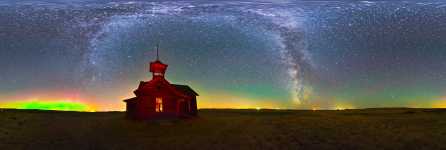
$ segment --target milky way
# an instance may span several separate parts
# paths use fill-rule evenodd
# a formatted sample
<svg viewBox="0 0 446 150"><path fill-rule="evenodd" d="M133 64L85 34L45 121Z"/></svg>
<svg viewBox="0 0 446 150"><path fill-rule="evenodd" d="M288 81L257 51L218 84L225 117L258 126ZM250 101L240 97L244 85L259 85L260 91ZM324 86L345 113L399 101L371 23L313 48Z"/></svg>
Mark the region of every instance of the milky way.
<svg viewBox="0 0 446 150"><path fill-rule="evenodd" d="M446 46L442 41L446 34L446 10L442 2L374 2L370 1L350 2L285 2L222 1L218 2L171 1L159 2L122 1L70 1L59 3L45 1L23 2L0 2L0 32L1 65L3 72L0 77L0 101L13 101L36 97L70 98L81 99L97 105L102 109L122 109L121 99L130 96L140 80L150 80L147 65L154 57L153 48L157 42L161 44L161 59L169 65L167 78L174 83L189 84L201 94L201 107L226 107L243 108L250 107L293 108L380 107L384 106L439 107L446 99L443 94L446 83L442 81L446 75Z"/></svg>

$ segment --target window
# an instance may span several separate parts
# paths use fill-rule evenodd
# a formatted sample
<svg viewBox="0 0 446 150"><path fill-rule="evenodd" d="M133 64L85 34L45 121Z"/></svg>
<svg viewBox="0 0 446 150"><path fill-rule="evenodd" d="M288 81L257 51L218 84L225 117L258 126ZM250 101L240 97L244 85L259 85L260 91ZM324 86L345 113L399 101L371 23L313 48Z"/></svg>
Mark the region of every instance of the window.
<svg viewBox="0 0 446 150"><path fill-rule="evenodd" d="M162 98L161 97L157 97L156 100L156 107L155 108L156 112L162 112L163 110Z"/></svg>

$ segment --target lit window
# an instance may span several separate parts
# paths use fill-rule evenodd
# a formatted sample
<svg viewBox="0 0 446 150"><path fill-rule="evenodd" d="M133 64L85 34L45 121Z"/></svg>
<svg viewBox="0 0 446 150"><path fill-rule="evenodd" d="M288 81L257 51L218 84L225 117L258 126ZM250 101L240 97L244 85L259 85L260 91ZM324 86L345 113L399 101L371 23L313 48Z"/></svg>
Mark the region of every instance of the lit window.
<svg viewBox="0 0 446 150"><path fill-rule="evenodd" d="M162 98L161 97L157 97L156 100L156 109L155 107L156 111L157 112L162 112L163 110Z"/></svg>

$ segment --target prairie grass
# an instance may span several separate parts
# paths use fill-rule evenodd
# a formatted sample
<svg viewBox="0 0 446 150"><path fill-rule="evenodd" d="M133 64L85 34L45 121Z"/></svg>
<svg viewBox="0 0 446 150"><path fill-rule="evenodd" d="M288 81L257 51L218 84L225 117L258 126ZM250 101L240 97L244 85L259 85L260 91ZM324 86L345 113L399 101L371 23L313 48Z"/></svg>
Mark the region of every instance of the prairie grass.
<svg viewBox="0 0 446 150"><path fill-rule="evenodd" d="M198 118L182 120L133 121L124 119L124 112L70 112L0 109L0 150L19 149L149 149L210 149L214 150L223 149L357 149L365 150L371 149L424 149L428 150L439 149L446 149L446 109L414 109L396 108L394 109L373 109L351 110L322 110L318 111L304 110L216 110L209 109L200 110Z"/></svg>

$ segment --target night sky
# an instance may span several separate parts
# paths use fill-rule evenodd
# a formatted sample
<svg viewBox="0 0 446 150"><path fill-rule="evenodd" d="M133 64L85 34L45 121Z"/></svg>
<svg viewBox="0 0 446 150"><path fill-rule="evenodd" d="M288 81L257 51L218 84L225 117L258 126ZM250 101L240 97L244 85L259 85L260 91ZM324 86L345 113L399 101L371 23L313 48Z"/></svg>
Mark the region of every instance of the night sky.
<svg viewBox="0 0 446 150"><path fill-rule="evenodd" d="M270 108L293 109L332 109L382 107L446 107L446 2L430 2L361 1L353 2L319 1L274 1L170 1L156 2L92 0L58 2L44 1L29 1L25 2L5 1L0 2L0 107L19 107L18 103L35 102L73 102L83 104L94 110L124 110L123 99L132 97L140 81L151 80L148 64L155 59L154 45L160 43L160 59L169 66L165 77L172 83L189 85L199 93L198 108Z"/></svg>

